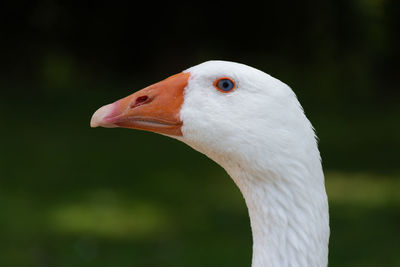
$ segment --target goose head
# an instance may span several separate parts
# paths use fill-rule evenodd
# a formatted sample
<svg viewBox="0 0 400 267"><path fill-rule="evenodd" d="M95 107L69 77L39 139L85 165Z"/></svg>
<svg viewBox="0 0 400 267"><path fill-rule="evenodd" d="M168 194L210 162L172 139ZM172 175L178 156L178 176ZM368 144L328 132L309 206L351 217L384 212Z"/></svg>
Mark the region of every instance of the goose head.
<svg viewBox="0 0 400 267"><path fill-rule="evenodd" d="M320 158L313 129L294 93L286 84L257 69L242 64L224 61L209 61L193 67L134 93L111 104L102 107L95 112L91 120L91 127L121 127L151 131L178 139L214 160L226 170L240 189L248 206L253 236L253 266L326 266L329 234L328 209Z"/></svg>
<svg viewBox="0 0 400 267"><path fill-rule="evenodd" d="M313 139L314 134L293 91L285 84L265 73L256 69L242 64L223 61L209 61L188 69L181 73L172 76L160 82L145 88L131 95L99 109L92 117L91 126L120 127L145 130L167 135L182 141L221 164L225 165L235 159L242 161L257 159L256 151L261 150L273 159L282 150L290 150L291 154L304 142L302 134L311 134ZM255 158L250 157L255 154Z"/></svg>

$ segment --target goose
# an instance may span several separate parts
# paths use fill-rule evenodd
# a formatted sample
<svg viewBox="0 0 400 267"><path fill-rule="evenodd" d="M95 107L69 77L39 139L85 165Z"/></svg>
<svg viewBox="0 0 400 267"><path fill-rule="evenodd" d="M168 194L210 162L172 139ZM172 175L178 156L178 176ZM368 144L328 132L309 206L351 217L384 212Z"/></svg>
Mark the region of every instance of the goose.
<svg viewBox="0 0 400 267"><path fill-rule="evenodd" d="M93 115L90 124L92 128L100 126L108 128L119 127L150 131L178 139L207 156L223 167L241 191L248 209L253 242L252 267L277 266L328 266L328 246L330 234L328 204L320 155L314 130L295 94L288 85L257 69L243 64L225 61L207 61L145 88L115 102L99 108Z"/></svg>

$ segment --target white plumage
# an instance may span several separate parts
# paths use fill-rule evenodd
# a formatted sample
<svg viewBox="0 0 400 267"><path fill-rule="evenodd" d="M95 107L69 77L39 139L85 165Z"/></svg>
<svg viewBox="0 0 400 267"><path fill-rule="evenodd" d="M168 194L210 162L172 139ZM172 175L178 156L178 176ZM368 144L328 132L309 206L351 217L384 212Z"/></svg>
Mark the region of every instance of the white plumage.
<svg viewBox="0 0 400 267"><path fill-rule="evenodd" d="M327 266L328 256L329 224L328 205L319 153L313 129L294 93L287 85L263 72L245 65L226 61L209 61L183 71L189 76L183 91L183 102L179 108L180 128L181 134L171 134L157 131L182 141L212 159L225 169L240 189L248 207L253 238L253 267L270 266ZM222 92L215 87L215 81L222 77L230 78L235 84L235 88L228 92ZM110 127L110 120L103 122L107 119L104 107L92 117L92 126L104 125ZM131 121L135 116L129 114ZM115 122L113 126L122 126ZM131 128L145 128L132 126Z"/></svg>

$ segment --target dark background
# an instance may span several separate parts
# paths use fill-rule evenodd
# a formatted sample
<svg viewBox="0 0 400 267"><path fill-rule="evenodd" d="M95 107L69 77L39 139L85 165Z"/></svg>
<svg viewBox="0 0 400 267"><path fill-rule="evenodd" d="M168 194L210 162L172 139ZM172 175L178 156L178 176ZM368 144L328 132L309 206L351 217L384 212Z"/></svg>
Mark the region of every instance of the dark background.
<svg viewBox="0 0 400 267"><path fill-rule="evenodd" d="M330 206L331 219L330 266L399 266L400 206L400 173L398 152L400 147L399 105L400 39L400 2L395 0L327 0L243 2L174 2L48 1L3 1L0 5L0 109L1 113L0 174L0 266L251 266L251 236L247 211L239 191L221 168L202 155L174 140L154 134L123 129L89 129L89 119L97 108L189 67L210 59L220 59L240 62L260 69L285 82L293 88L319 135Z"/></svg>

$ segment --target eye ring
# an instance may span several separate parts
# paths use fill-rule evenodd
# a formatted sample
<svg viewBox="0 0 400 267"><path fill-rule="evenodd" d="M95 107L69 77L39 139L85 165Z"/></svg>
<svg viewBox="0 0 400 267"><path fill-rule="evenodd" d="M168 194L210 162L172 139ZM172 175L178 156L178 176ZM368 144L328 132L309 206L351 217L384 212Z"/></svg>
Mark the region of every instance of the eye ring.
<svg viewBox="0 0 400 267"><path fill-rule="evenodd" d="M222 77L220 78L219 78L213 83L214 87L220 91L221 92L226 93L230 92L237 87L236 86L235 82L230 78L226 77Z"/></svg>

